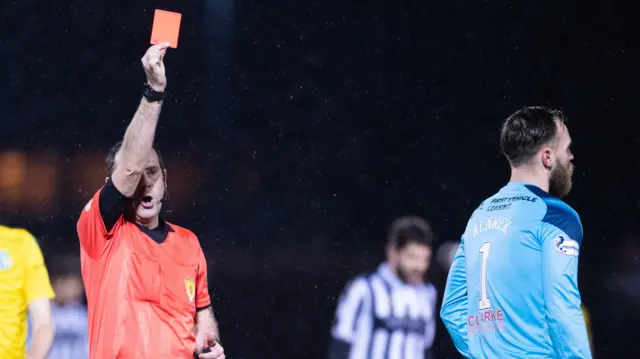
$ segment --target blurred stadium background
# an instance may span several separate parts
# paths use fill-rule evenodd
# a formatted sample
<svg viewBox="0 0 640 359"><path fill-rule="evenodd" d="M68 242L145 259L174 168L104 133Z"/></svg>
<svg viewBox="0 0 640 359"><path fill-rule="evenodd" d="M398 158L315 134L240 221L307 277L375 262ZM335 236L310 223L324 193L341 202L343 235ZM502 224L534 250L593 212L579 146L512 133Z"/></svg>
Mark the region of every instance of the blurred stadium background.
<svg viewBox="0 0 640 359"><path fill-rule="evenodd" d="M590 311L596 358L640 358L637 336L640 332L640 248L638 219L640 212L637 103L640 96L635 15L620 2L513 2L455 1L424 3L254 0L112 1L85 0L25 1L1 3L0 35L2 127L0 131L0 223L28 228L38 238L50 268L80 251L74 228L80 209L104 181L104 158L109 147L120 138L136 107L144 77L139 60L147 47L154 7L184 13L179 48L166 56L170 96L163 111L156 140L167 161L171 197L165 218L191 228L198 235L210 265L210 285L229 358L324 358L336 299L347 280L360 271L373 269L383 258L386 227L397 217L410 212L430 219L438 236L438 247L459 237L473 208L508 180L508 167L498 151L499 121L522 105L539 104L562 108L569 117L577 168L573 193L566 199L581 215L586 235L581 259L580 282L584 303ZM435 341L437 358L458 358L442 326ZM447 267L435 260L429 276L442 293Z"/></svg>

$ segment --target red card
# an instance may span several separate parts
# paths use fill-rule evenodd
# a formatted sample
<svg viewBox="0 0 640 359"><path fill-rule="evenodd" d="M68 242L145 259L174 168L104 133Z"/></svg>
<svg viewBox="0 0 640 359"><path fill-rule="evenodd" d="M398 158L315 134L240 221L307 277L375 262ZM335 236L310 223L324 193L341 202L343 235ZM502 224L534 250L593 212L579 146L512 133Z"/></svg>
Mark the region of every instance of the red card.
<svg viewBox="0 0 640 359"><path fill-rule="evenodd" d="M181 19L182 15L179 13L155 9L155 11L151 37L151 44L156 44L164 42L169 42L171 48L177 48L180 28Z"/></svg>

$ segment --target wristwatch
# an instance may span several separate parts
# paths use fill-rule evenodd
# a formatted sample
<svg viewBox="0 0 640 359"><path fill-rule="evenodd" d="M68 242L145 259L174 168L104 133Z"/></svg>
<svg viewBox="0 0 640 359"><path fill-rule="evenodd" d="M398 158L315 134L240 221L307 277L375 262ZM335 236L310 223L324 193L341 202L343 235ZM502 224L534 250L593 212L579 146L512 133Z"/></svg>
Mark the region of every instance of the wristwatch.
<svg viewBox="0 0 640 359"><path fill-rule="evenodd" d="M165 96L165 92L160 92L156 91L147 83L145 83L143 87L143 96L150 102L160 102L164 100Z"/></svg>

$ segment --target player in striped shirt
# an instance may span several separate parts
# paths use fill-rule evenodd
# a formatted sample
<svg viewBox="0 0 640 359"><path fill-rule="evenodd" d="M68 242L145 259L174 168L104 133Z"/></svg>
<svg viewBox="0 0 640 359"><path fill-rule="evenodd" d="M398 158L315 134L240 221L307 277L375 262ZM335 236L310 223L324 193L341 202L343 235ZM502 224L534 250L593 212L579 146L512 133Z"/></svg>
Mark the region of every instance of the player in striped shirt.
<svg viewBox="0 0 640 359"><path fill-rule="evenodd" d="M424 281L424 276L430 265L433 235L430 225L422 218L409 216L398 219L391 226L388 237L387 260L373 273L359 276L348 285L340 299L336 314L336 320L332 330L332 340L329 352L329 359L431 359L431 348L435 334L436 306L437 294L433 285Z"/></svg>

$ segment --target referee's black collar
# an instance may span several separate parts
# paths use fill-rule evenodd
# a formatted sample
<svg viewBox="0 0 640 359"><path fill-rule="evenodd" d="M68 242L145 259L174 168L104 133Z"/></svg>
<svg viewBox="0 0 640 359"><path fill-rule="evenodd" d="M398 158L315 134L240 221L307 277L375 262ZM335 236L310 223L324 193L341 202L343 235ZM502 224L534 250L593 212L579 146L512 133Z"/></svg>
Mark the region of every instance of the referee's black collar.
<svg viewBox="0 0 640 359"><path fill-rule="evenodd" d="M151 232L159 232L167 234L175 231L168 223L161 218L159 218L159 222L157 227L150 229L136 222L135 223L141 231L146 232L144 233Z"/></svg>
<svg viewBox="0 0 640 359"><path fill-rule="evenodd" d="M143 233L149 237L155 242L160 244L164 242L167 238L170 233L175 231L167 222L160 218L158 225L155 229L150 229L137 223L135 224Z"/></svg>
<svg viewBox="0 0 640 359"><path fill-rule="evenodd" d="M159 229L167 234L171 232L175 232L171 225L169 224L161 218L159 218L159 224L157 228L155 229Z"/></svg>

